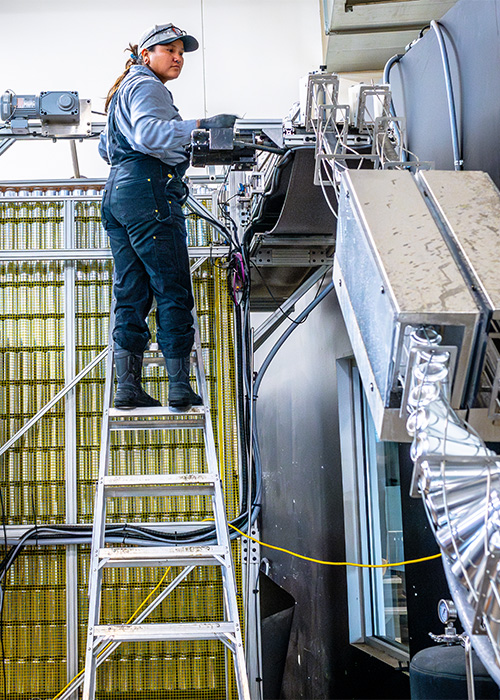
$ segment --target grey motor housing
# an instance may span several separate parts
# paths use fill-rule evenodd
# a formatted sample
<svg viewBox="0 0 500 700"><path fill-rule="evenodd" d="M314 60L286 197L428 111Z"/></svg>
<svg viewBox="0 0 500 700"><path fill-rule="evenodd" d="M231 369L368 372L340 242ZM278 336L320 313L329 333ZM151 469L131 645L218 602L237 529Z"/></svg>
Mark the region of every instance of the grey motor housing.
<svg viewBox="0 0 500 700"><path fill-rule="evenodd" d="M11 91L7 91L0 97L0 119L11 125L13 132L28 130L28 119L38 119L44 124L71 124L78 123L80 119L80 107L78 91L45 91L37 95L17 95Z"/></svg>

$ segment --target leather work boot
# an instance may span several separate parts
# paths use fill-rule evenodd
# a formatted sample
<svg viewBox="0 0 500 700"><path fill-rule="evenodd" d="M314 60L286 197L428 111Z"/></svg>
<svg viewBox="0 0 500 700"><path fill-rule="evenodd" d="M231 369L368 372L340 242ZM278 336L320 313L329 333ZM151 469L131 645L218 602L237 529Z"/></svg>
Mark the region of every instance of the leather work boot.
<svg viewBox="0 0 500 700"><path fill-rule="evenodd" d="M152 407L161 406L161 403L147 394L142 387L141 382L142 365L143 357L142 353L133 353L115 344L114 360L115 362L115 367L118 384L114 400L114 404L116 408L127 409L131 409L139 407Z"/></svg>
<svg viewBox="0 0 500 700"><path fill-rule="evenodd" d="M187 357L166 359L166 365L169 378L169 386L168 390L169 406L174 409L183 410L187 410L193 406L199 406L203 405L202 398L194 392L190 385L189 379L190 371L190 356Z"/></svg>

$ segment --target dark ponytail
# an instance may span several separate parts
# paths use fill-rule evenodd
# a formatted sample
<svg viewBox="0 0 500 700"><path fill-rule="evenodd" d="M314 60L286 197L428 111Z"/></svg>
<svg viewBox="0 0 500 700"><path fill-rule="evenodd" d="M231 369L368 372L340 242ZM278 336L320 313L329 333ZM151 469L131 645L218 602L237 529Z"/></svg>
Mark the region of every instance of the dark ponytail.
<svg viewBox="0 0 500 700"><path fill-rule="evenodd" d="M128 47L123 51L131 53L128 59L126 62L124 71L117 79L109 91L105 103L105 111L107 112L111 101L114 95L117 91L121 83L129 71L130 67L133 65L143 65L143 60L141 55L139 54L138 45L133 45L130 43Z"/></svg>

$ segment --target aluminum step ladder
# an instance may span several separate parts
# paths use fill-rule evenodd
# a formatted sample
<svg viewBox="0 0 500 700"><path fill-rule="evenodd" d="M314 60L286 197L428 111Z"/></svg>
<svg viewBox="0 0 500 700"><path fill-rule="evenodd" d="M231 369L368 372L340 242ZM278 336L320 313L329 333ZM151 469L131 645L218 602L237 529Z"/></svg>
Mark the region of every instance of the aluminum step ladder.
<svg viewBox="0 0 500 700"><path fill-rule="evenodd" d="M114 370L113 353L110 348L107 362L101 440L99 472L95 505L90 567L89 596L89 616L82 700L95 700L96 668L122 642L158 641L219 640L228 648L232 655L239 700L251 700L250 695L238 611L235 579L225 506L212 426L198 325L195 317L195 365L198 390L203 400L203 406L193 408L183 413L165 407L143 408L124 410L112 408ZM211 497L217 544L213 546L151 546L105 547L106 500L110 497L167 496L202 495ZM110 452L110 435L112 431L141 430L159 430L202 429L208 470L202 473L151 475L109 476L108 471ZM138 617L133 624L104 624L100 619L100 606L103 571L105 567L143 567L147 566L184 567L180 573ZM147 624L143 621L195 568L202 566L217 566L221 568L225 618L221 621L160 624Z"/></svg>

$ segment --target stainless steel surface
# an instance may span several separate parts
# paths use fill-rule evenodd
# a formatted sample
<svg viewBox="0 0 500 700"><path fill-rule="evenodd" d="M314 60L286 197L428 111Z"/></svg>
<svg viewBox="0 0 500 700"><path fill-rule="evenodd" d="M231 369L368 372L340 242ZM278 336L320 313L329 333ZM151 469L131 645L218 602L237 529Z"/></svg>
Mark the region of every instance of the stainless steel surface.
<svg viewBox="0 0 500 700"><path fill-rule="evenodd" d="M413 401L410 394L409 406L412 412L407 423L408 431L414 435L411 453L414 464L411 495L418 496L420 492L435 537L441 550L448 580L455 579L450 588L466 632L473 640L488 636L488 645L481 645L480 657L491 674L491 662L500 663L500 652L498 626L500 607L498 564L500 557L500 497L496 487L498 482L497 455L489 450L479 437L459 419L448 402L446 388L448 371L446 354L439 352L440 336L436 336L433 353L426 350L420 351L420 357L412 371L411 380L416 389ZM465 639L468 697L474 698L473 670L470 654L470 640ZM458 481L448 478L449 469L455 477L457 454L464 464L464 476ZM483 472L479 478L469 472L472 466L478 466L483 461ZM425 466L428 460L436 460L434 473L430 475ZM462 619L468 603L472 605L473 613L469 620ZM444 631L456 632L452 626ZM418 362L422 363L423 372L419 370ZM449 617L445 609L443 617Z"/></svg>
<svg viewBox="0 0 500 700"><path fill-rule="evenodd" d="M476 171L427 171L419 173L419 177L446 225L463 259L473 276L474 283L481 289L495 319L500 317L500 193L487 173Z"/></svg>
<svg viewBox="0 0 500 700"><path fill-rule="evenodd" d="M75 178L81 178L77 149L75 140L70 140L70 146L73 168Z"/></svg>
<svg viewBox="0 0 500 700"><path fill-rule="evenodd" d="M234 635L234 627L231 623L221 622L213 623L185 623L130 625L100 625L95 627L96 640L130 642L134 642L158 640L203 640L218 639L222 641Z"/></svg>
<svg viewBox="0 0 500 700"><path fill-rule="evenodd" d="M215 482L219 478L211 474L171 474L167 475L115 476L106 476L103 480L105 491L107 497L126 496L149 495L213 495Z"/></svg>
<svg viewBox="0 0 500 700"><path fill-rule="evenodd" d="M363 229L383 282L389 285L385 293L392 294L399 313L415 315L418 323L421 314L457 315L465 320L477 318L477 309L472 296L464 284L460 273L410 173L406 171L386 172L355 171L344 175L346 199L351 199L352 214L346 211L346 215L355 217ZM337 254L343 260L340 249Z"/></svg>
<svg viewBox="0 0 500 700"><path fill-rule="evenodd" d="M0 138L0 155L2 154L15 143L15 138L11 137L2 137L4 138Z"/></svg>
<svg viewBox="0 0 500 700"><path fill-rule="evenodd" d="M479 310L411 174L406 171L352 171L343 174L334 273L334 279L356 358L360 357L360 370L378 430L381 425L381 414L390 404L391 394L397 387L396 369L399 365L406 327L439 324L454 337L459 349L452 399L453 406L460 407L479 317Z"/></svg>
<svg viewBox="0 0 500 700"><path fill-rule="evenodd" d="M474 675L473 669L472 648L470 639L467 635L465 638L465 659L467 687L468 700L475 700Z"/></svg>
<svg viewBox="0 0 500 700"><path fill-rule="evenodd" d="M157 430L168 429L173 430L181 428L195 428L202 429L206 423L204 416L199 416L193 419L187 419L177 418L175 421L166 419L160 420L125 420L113 421L109 429L113 431L128 430Z"/></svg>
<svg viewBox="0 0 500 700"><path fill-rule="evenodd" d="M474 616L474 610L467 598L466 592L464 588L457 580L452 573L451 568L451 562L447 557L443 557L443 565L451 595L452 595L457 608L458 613L465 632L470 638L473 646L489 674L500 687L500 669L497 664L495 654L489 641L486 637L482 636L472 635L472 627Z"/></svg>
<svg viewBox="0 0 500 700"><path fill-rule="evenodd" d="M307 87L307 94L305 110L305 129L309 132L313 131L313 124L320 116L319 112L322 106L337 104L338 100L339 84L339 78L336 74L326 73L314 73L309 75Z"/></svg>
<svg viewBox="0 0 500 700"><path fill-rule="evenodd" d="M224 559L228 554L228 550L220 546L204 546L142 547L136 547L100 548L99 557L103 566L108 567L181 566L190 566L196 562L196 566L219 566L224 565Z"/></svg>

